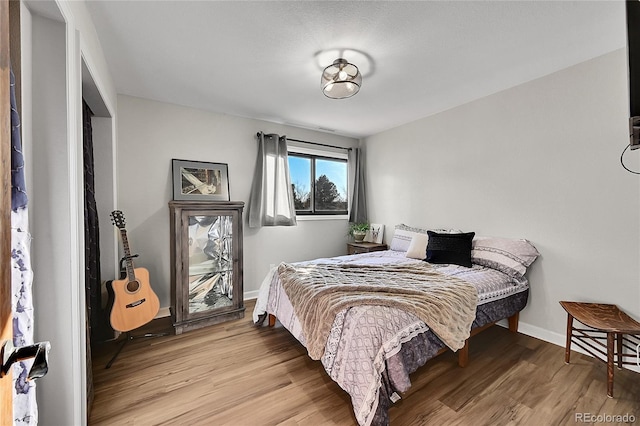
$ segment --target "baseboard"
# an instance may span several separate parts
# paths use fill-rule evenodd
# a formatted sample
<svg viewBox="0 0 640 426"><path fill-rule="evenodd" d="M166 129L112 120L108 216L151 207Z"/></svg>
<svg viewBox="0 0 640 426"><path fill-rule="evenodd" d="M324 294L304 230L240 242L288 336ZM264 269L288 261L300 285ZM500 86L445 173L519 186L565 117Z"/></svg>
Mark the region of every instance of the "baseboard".
<svg viewBox="0 0 640 426"><path fill-rule="evenodd" d="M518 327L518 332L564 348L566 343L566 335L554 332L529 324L523 322L519 322ZM594 357L576 345L572 345L571 350L585 355ZM640 373L640 366L626 365L622 367L639 373ZM498 322L498 325L508 328L508 321L504 320Z"/></svg>
<svg viewBox="0 0 640 426"><path fill-rule="evenodd" d="M171 315L169 307L161 307L159 310L158 314L156 315L154 319L165 318L163 317L168 317Z"/></svg>
<svg viewBox="0 0 640 426"><path fill-rule="evenodd" d="M170 307L161 307L159 310L158 314L153 319L157 319L171 316ZM244 300L258 299L257 298L259 294L259 291L250 291L244 293Z"/></svg>
<svg viewBox="0 0 640 426"><path fill-rule="evenodd" d="M246 300L257 299L259 294L259 290L254 290L256 291L249 291L244 293L244 300Z"/></svg>

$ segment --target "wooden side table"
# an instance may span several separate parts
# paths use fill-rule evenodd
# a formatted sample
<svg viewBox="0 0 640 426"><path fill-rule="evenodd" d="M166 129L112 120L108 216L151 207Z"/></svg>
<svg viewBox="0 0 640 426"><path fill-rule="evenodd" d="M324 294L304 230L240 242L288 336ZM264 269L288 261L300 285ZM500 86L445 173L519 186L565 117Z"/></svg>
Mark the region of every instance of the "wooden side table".
<svg viewBox="0 0 640 426"><path fill-rule="evenodd" d="M636 365L636 362L624 361L625 358L636 357L636 345L640 343L640 324L615 305L605 304L560 301L561 305L568 314L565 354L565 363L570 363L570 348L572 342L599 360L606 362L607 366L607 396L613 398L614 362L614 357L619 369L624 365ZM574 318L584 325L591 328L585 329L572 327ZM623 353L624 348L628 349L634 353ZM633 348L627 344L634 344ZM601 342L606 340L606 345Z"/></svg>
<svg viewBox="0 0 640 426"><path fill-rule="evenodd" d="M348 254L350 255L364 253L387 250L387 244L381 244L369 242L351 242L347 244Z"/></svg>

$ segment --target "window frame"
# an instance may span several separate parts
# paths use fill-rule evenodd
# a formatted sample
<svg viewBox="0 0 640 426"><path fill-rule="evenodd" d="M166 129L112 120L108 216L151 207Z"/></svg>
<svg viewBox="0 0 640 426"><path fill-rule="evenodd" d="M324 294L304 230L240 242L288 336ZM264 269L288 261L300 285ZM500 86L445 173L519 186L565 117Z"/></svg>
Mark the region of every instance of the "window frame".
<svg viewBox="0 0 640 426"><path fill-rule="evenodd" d="M320 220L343 219L348 219L351 206L349 182L349 161L347 152L340 152L329 150L305 147L297 145L290 144L287 148L288 156L294 156L310 159L311 177L310 187L311 207L312 211L300 211L296 209L296 220ZM346 197L347 206L346 210L334 211L315 211L315 183L316 159L343 162L346 164L346 176L347 192Z"/></svg>

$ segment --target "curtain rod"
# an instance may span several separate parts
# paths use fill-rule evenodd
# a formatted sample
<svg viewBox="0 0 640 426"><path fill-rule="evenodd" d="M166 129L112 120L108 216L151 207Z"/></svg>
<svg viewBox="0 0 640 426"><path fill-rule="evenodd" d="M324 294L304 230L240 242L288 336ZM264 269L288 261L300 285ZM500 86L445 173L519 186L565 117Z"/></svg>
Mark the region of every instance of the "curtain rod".
<svg viewBox="0 0 640 426"><path fill-rule="evenodd" d="M297 142L305 143L320 146L331 148L347 150L347 151L351 151L353 149L351 148L341 147L339 146L331 145L320 143L302 140L290 138L287 138L287 140ZM261 132L258 132L257 135L259 137Z"/></svg>

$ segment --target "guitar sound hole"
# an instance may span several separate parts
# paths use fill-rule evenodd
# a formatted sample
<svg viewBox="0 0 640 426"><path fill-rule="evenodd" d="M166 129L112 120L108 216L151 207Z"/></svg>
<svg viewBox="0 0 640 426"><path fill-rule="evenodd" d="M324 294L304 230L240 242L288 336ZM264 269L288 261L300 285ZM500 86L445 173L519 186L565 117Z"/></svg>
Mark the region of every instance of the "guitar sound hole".
<svg viewBox="0 0 640 426"><path fill-rule="evenodd" d="M140 287L140 283L136 280L132 281L129 281L126 286L127 291L131 293L137 292L138 291Z"/></svg>

